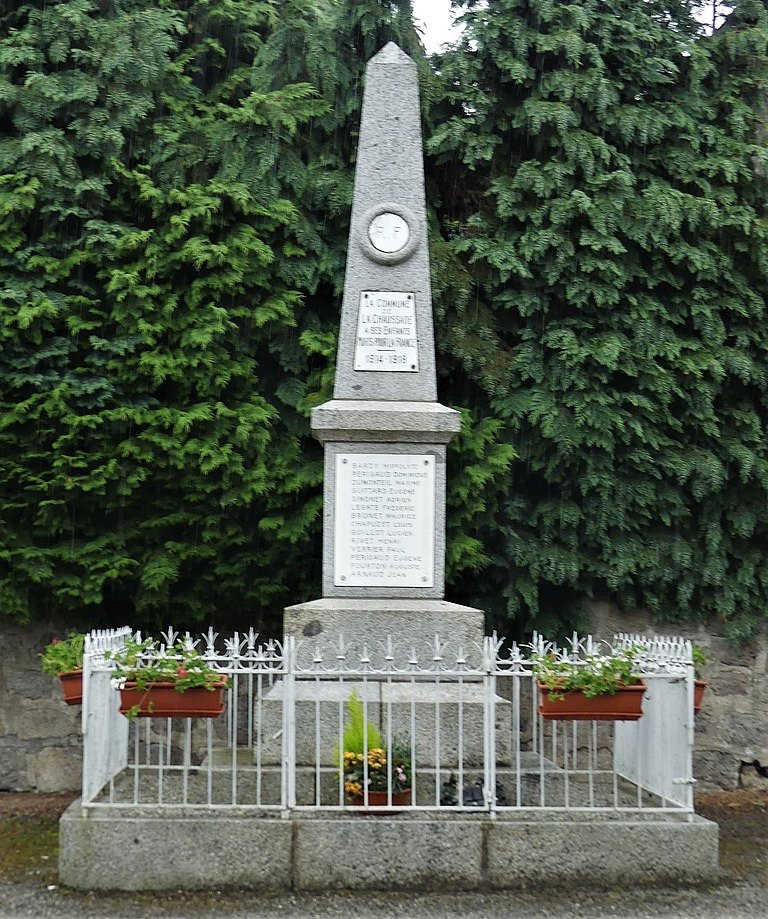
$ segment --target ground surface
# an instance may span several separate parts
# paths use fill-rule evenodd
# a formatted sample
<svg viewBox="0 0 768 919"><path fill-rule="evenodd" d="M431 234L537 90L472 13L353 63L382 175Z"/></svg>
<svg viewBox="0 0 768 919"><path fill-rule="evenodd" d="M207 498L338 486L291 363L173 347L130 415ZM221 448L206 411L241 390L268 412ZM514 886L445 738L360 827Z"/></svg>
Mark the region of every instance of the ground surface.
<svg viewBox="0 0 768 919"><path fill-rule="evenodd" d="M721 830L721 876L704 888L599 891L536 891L495 893L400 895L362 893L331 895L262 896L251 893L214 891L202 893L175 891L165 893L94 895L77 893L58 887L56 869L58 817L75 796L0 793L0 918L7 919L30 916L69 919L104 917L111 919L158 919L162 917L285 919L384 919L391 916L412 919L521 919L529 917L553 919L625 917L631 919L683 917L693 919L743 919L768 916L768 789L702 795L697 802L697 812L719 823Z"/></svg>

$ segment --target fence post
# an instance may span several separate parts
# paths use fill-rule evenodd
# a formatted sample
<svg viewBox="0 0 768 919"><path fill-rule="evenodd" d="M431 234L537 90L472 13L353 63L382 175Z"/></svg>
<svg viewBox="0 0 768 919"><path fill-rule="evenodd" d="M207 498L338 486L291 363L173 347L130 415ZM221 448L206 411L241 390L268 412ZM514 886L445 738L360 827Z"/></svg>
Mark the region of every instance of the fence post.
<svg viewBox="0 0 768 919"><path fill-rule="evenodd" d="M296 806L296 704L295 691L296 669L296 656L295 637L286 635L283 648L284 684L282 731L282 804L284 816L288 816L289 811Z"/></svg>
<svg viewBox="0 0 768 919"><path fill-rule="evenodd" d="M496 643L492 637L486 636L483 642L483 679L484 743L484 794L486 807L489 811L491 818L496 816L496 681L497 657L498 651Z"/></svg>
<svg viewBox="0 0 768 919"><path fill-rule="evenodd" d="M81 798L84 803L88 801L92 795L91 791L93 783L91 777L93 769L92 761L94 754L93 750L94 746L89 729L91 700L92 652L91 633L86 636L84 646L82 684L81 731L82 736L83 752L81 786Z"/></svg>

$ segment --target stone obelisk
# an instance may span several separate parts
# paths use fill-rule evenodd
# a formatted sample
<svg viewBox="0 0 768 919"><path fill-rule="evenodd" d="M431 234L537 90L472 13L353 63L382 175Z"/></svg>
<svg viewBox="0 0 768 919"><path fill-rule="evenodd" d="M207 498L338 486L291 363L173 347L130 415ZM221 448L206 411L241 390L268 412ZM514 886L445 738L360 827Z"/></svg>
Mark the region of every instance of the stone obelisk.
<svg viewBox="0 0 768 919"><path fill-rule="evenodd" d="M312 411L312 430L325 450L323 598L285 609L285 635L322 640L372 641L394 635L410 645L439 636L462 643L480 640L484 631L481 611L444 601L445 514L445 448L460 427L460 413L437 403L437 393L417 66L396 44L390 43L370 61L367 68L338 349L334 399Z"/></svg>

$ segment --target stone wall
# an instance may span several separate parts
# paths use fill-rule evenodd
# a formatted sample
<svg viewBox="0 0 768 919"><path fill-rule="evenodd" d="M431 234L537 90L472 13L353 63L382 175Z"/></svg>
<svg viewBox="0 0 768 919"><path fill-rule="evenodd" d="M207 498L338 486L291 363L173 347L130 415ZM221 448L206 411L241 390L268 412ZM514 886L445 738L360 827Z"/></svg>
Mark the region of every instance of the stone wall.
<svg viewBox="0 0 768 919"><path fill-rule="evenodd" d="M80 706L69 706L64 703L59 681L41 672L39 656L46 644L55 636L65 637L69 630L65 624L49 622L23 626L0 615L0 790L50 792L80 789L82 752L80 729Z"/></svg>
<svg viewBox="0 0 768 919"><path fill-rule="evenodd" d="M750 764L755 760L768 767L768 627L764 627L754 640L736 647L727 642L718 623L696 625L653 623L648 616L622 614L608 604L593 605L592 633L609 639L615 632L634 632L646 635L683 635L703 647L710 659L704 675L710 684L697 719L694 770L699 790L732 789L741 784L756 783L768 789L768 779L761 778ZM30 790L47 792L79 789L81 773L80 706L65 706L58 681L41 673L38 655L54 635L65 636L68 630L66 624L52 622L23 626L0 616L0 790Z"/></svg>
<svg viewBox="0 0 768 919"><path fill-rule="evenodd" d="M636 633L647 636L677 635L690 639L704 650L709 659L701 677L709 682L695 726L694 776L698 779L697 790L734 789L740 785L757 784L768 789L768 779L761 777L752 764L755 759L763 766L768 766L768 627L764 626L755 638L736 646L725 640L721 623L691 624L652 622L648 615L622 613L608 604L593 604L591 630L597 636L608 639L616 632Z"/></svg>

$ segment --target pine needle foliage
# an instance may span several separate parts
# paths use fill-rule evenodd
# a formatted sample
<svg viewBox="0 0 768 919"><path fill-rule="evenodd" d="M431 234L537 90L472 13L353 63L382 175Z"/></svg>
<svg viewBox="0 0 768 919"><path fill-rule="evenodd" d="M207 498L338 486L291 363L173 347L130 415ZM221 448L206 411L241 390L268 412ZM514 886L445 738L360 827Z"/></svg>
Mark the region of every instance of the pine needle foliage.
<svg viewBox="0 0 768 919"><path fill-rule="evenodd" d="M448 317L442 343L458 369L481 385L488 410L519 454L498 513L475 535L497 552L475 593L475 601L492 609L500 622L526 626L576 618L584 598L607 599L669 618L719 617L732 637L747 635L766 611L768 577L758 560L766 554L766 325L764 148L758 142L765 111L768 35L763 3L739 2L726 27L710 38L702 33L687 2L616 0L497 0L493 4L464 3L466 31L457 48L440 59L446 94L430 143L437 183L443 190L439 219L449 256L465 266L470 293Z"/></svg>
<svg viewBox="0 0 768 919"><path fill-rule="evenodd" d="M321 469L317 450L305 457L306 427L279 398L286 383L278 341L294 334L303 294L296 282L303 256L298 210L273 177L282 149L324 105L310 85L296 82L272 89L252 84L254 60L277 17L272 2L166 2L64 0L20 4L0 17L0 268L5 282L0 295L0 485L3 513L0 584L4 612L23 619L50 610L145 623L235 618L275 625L288 586L308 592L320 569L306 548L319 524Z"/></svg>
<svg viewBox="0 0 768 919"><path fill-rule="evenodd" d="M316 596L320 581L322 452L309 434L309 411L331 396L365 62L389 41L397 41L418 63L428 144L427 173L440 400L462 409L462 431L449 452L447 573L451 598L479 605L504 632L570 625L588 598L606 599L668 618L720 617L732 638L748 636L765 617L768 489L766 270L768 27L764 2L740 0L722 28L708 37L694 19L690 0L506 0L457 2L467 29L454 49L427 61L414 28L410 0L17 0L0 8L0 611L22 619L56 613L146 627L223 620L277 630L283 605Z"/></svg>
<svg viewBox="0 0 768 919"><path fill-rule="evenodd" d="M353 690L345 706L345 721L341 747L337 744L334 750L334 761L342 762L344 753L351 753L365 755L372 749L385 747L380 731L374 723L366 719L364 705L356 690Z"/></svg>

